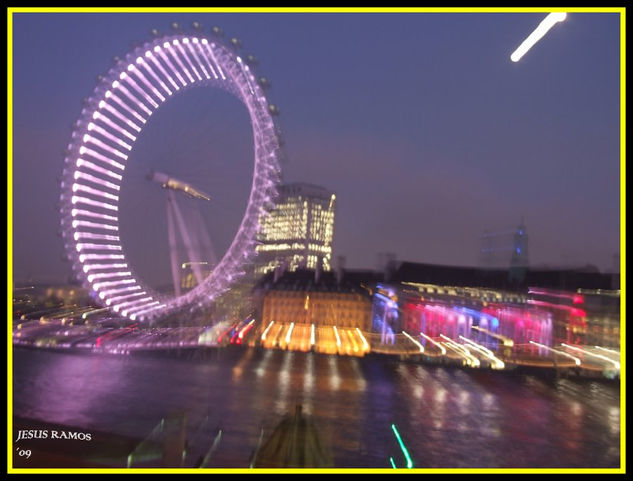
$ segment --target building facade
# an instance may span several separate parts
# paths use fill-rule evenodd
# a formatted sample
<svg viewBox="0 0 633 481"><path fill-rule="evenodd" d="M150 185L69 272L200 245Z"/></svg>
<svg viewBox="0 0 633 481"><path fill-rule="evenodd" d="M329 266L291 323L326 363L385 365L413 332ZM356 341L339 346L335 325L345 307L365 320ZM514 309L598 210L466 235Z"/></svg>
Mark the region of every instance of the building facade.
<svg viewBox="0 0 633 481"><path fill-rule="evenodd" d="M260 286L264 289L261 306L261 315L262 325L266 326L272 321L282 324L313 324L317 327L328 326L337 326L345 328L358 328L364 331L369 330L371 319L371 302L368 292L355 283L343 278L338 280L332 271L317 277L314 271L297 270L291 273L286 273L276 281L270 275Z"/></svg>
<svg viewBox="0 0 633 481"><path fill-rule="evenodd" d="M269 213L260 217L261 228L256 249L258 256L256 262L256 274L264 274L280 267L291 272L301 268L330 271L332 267L332 247L334 227L336 196L322 187L303 183L293 183L280 186L275 208Z"/></svg>

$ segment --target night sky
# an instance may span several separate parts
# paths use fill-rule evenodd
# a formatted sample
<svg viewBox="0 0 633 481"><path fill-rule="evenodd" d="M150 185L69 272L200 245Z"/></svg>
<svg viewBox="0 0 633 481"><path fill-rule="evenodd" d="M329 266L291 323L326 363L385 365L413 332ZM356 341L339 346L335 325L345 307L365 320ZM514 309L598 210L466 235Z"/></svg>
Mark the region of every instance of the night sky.
<svg viewBox="0 0 633 481"><path fill-rule="evenodd" d="M115 56L123 57L137 44L150 40L152 27L167 34L173 20L188 28L196 20L207 29L219 25L228 37L239 37L243 52L258 57L257 72L271 80L270 98L280 109L279 124L285 140L284 180L316 183L336 192L338 202L333 256L345 255L348 268L374 268L379 252L393 252L399 260L454 265L478 266L483 231L514 229L523 217L527 228L531 266L593 266L612 272L620 247L620 146L619 141L620 33L619 14L573 14L556 26L518 63L510 62L510 54L546 15L537 13L483 14L26 14L13 15L13 244L15 281L67 281L70 272L59 233L58 201L64 153L84 98L92 94L98 76L109 71ZM245 206L252 170L252 136L247 112L239 101L216 89L193 89L169 101L155 113L132 151L121 195L121 238L132 262L143 278L169 280L164 192L143 178L153 168L186 180L202 182L216 201L206 207L208 228L220 251L228 245Z"/></svg>

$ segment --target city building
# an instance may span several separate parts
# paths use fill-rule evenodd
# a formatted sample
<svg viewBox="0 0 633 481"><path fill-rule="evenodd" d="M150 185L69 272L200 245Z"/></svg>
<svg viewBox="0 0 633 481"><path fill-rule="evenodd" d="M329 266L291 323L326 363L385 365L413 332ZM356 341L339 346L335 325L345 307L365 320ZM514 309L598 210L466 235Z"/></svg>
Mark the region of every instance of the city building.
<svg viewBox="0 0 633 481"><path fill-rule="evenodd" d="M396 335L402 331L413 333L423 332L431 337L442 335L456 338L460 335L492 345L501 342L512 342L516 349L532 349L535 343L548 346L561 343L596 345L618 347L620 331L620 296L618 276L579 269L573 270L547 270L525 269L523 277L520 281L513 277L513 268L501 270L421 264L401 262L386 283L377 283L374 291L372 313L372 331L380 333L382 342L394 342Z"/></svg>
<svg viewBox="0 0 633 481"><path fill-rule="evenodd" d="M319 272L311 270L300 269L293 272L286 272L276 279L274 273L270 273L262 278L257 288L261 293L261 317L263 327L272 321L283 324L313 324L318 327L323 326L337 326L369 330L371 309L370 289L365 287L358 273Z"/></svg>
<svg viewBox="0 0 633 481"><path fill-rule="evenodd" d="M255 270L256 274L264 274L272 271L279 267L291 271L301 268L331 271L336 197L335 194L319 186L303 183L282 184L278 189L279 194L274 210L260 218L261 229L258 238L256 266Z"/></svg>
<svg viewBox="0 0 633 481"><path fill-rule="evenodd" d="M318 353L361 356L370 351L370 343L365 335L369 331L371 315L371 286L382 279L382 275L369 271L343 271L340 263L335 271L323 272L319 270L299 269L282 273L277 271L264 275L257 284L255 290L256 308L255 319L260 321L255 332L259 343L265 348L271 348L304 351L312 350Z"/></svg>

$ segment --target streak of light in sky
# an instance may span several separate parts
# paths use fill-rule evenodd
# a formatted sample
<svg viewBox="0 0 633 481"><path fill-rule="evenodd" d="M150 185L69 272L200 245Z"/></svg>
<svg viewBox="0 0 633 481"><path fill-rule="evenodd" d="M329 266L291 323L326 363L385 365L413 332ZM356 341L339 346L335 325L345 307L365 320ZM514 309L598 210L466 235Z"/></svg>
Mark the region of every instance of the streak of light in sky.
<svg viewBox="0 0 633 481"><path fill-rule="evenodd" d="M538 26L521 44L511 55L511 59L513 62L517 62L556 24L563 21L566 19L567 14L563 12L553 12L548 15Z"/></svg>

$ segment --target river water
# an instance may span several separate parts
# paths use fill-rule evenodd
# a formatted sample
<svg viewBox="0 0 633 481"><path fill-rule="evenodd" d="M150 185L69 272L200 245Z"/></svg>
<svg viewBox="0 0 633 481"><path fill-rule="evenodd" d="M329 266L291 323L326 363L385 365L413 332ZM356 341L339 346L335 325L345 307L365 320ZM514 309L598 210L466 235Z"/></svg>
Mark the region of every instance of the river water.
<svg viewBox="0 0 633 481"><path fill-rule="evenodd" d="M283 416L294 411L297 404L314 419L325 443L330 447L336 467L390 468L390 456L398 467L406 466L406 458L390 426L394 424L416 468L457 468L620 467L620 398L619 383L581 379L548 378L526 374L470 370L405 362L379 356L356 358L307 353L240 348L216 349L204 360L71 353L14 348L13 409L16 416L140 438L147 436L162 418L179 411L187 412L189 455L192 460L207 450L219 428L223 435L210 467L246 467L263 430L264 440Z"/></svg>

